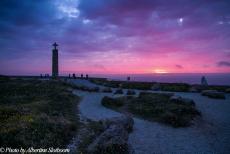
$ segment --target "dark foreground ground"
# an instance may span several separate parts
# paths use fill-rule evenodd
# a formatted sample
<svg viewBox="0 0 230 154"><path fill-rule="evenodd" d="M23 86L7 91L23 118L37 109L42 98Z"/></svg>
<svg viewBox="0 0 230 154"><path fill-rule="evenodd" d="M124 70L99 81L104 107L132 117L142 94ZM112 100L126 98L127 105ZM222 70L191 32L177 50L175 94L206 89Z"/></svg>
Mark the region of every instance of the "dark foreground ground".
<svg viewBox="0 0 230 154"><path fill-rule="evenodd" d="M113 98L117 98L116 92L125 84L117 86L120 88L111 88L112 92L108 93L104 92L104 86L93 84L88 80L78 79L73 80L71 86L65 82L52 80L24 79L1 77L0 82L0 147L7 147L16 148L23 147L27 148L30 147L38 148L55 147L64 148L68 147L74 136L80 136L82 140L78 146L78 150L73 153L87 153L87 147L104 131L104 127L97 121L103 119L121 115L120 113L107 109L101 105L101 101L104 96L108 96ZM155 95L147 98L133 98L126 102L131 112L138 115L134 119L134 128L129 137L129 142L137 153L147 153L156 152L163 153L174 152L178 153L189 152L202 152L206 153L219 152L224 153L229 151L228 142L229 144L229 94L226 93L226 99L222 100L209 98L201 95L201 93L185 92L187 93L174 93L183 97L194 99L197 108L201 113L202 117L194 125L184 128L174 128L160 123L159 119L152 119L158 123L150 121L141 120L143 114L139 112L144 111L144 118L148 118L152 115L147 112L151 110L159 111L159 107L155 101ZM142 83L127 83L130 87L129 89L135 89L136 94L140 94L141 90L137 90L139 86L143 86ZM184 111L184 106L179 109L173 103L172 106L165 106L168 111ZM80 107L81 117L86 118L87 123L82 123L79 118L78 103L81 99ZM142 104L145 107L141 106L134 105L133 102L139 104L145 100L147 101ZM123 96L129 92L123 88L124 92ZM153 102L156 106L151 108ZM152 102L148 101L150 97ZM161 112L163 116L165 112Z"/></svg>
<svg viewBox="0 0 230 154"><path fill-rule="evenodd" d="M76 113L77 111L77 105L79 101L79 97L71 93L73 92L68 91L69 86L61 82L55 81L48 81L30 80L12 79L5 77L1 77L0 80L0 139L1 147L6 147L17 148L22 147L26 148L31 147L37 148L56 147L62 148L66 146L66 145L76 132L77 132L79 124L79 118Z"/></svg>
<svg viewBox="0 0 230 154"><path fill-rule="evenodd" d="M4 76L0 76L0 148L2 153L20 153L21 149L26 150L26 153L38 153L42 151L43 153L52 152L58 153L63 152L85 154L89 153L87 148L93 143L95 143L97 138L110 127L109 123L105 125L100 122L88 119L80 120L78 106L80 99L76 94L73 94L73 86L61 80L41 80L33 78L12 78ZM119 153L120 147L112 143L106 151L105 154L115 153ZM98 153L100 144L97 146L91 146L91 151L98 151L92 153ZM127 150L128 146L124 143L122 148ZM114 138L112 133L111 137L106 139ZM121 140L127 143L127 137L126 140ZM77 141L77 144L73 143ZM118 148L117 150L113 148Z"/></svg>

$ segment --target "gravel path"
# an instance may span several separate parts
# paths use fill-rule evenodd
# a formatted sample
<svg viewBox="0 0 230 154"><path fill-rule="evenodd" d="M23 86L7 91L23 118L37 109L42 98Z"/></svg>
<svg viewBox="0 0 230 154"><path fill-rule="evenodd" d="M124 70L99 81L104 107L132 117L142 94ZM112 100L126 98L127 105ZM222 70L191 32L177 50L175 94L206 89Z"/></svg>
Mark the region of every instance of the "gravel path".
<svg viewBox="0 0 230 154"><path fill-rule="evenodd" d="M202 115L202 119L197 119L191 127L185 128L174 128L157 123L134 118L134 128L133 132L129 135L129 141L132 146L137 154L166 153L225 153L230 153L230 97L229 93L226 100L220 100L210 99L206 97L202 96L198 93L174 93L183 97L191 98L195 101L197 108L201 111ZM78 91L74 91L76 95L82 96L82 100L80 104L80 111L82 116L95 120L103 119L121 115L121 114L109 109L103 107L100 103L103 96L113 96L113 94L103 93L94 93ZM81 83L88 87L97 86L85 80L72 81L77 84Z"/></svg>

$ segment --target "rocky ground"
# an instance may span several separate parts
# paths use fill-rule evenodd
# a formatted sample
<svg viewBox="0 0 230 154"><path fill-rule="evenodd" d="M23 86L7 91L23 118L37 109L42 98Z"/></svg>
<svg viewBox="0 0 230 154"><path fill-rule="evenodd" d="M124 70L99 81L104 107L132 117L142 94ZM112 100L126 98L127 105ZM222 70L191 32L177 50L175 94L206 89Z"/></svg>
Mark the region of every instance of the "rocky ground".
<svg viewBox="0 0 230 154"><path fill-rule="evenodd" d="M230 153L230 146L229 148L230 141L230 94L225 94L226 99L214 99L203 96L199 93L184 93L180 92L175 94L183 97L190 98L194 100L198 109L202 114L202 118L197 119L194 121L194 125L186 128L174 128L154 122L151 122L140 119L134 118L134 127L133 132L129 136L129 142L137 154L148 153L187 153L185 152L194 153ZM78 90L74 90L75 94L82 97L80 105L80 110L81 116L94 120L100 120L110 118L121 115L121 114L112 110L106 108L101 105L101 99L105 96L115 97L118 95L113 95L113 93L91 92L84 91ZM78 85L80 84L89 87L94 87L98 86L86 80L75 79L77 80L71 80L72 83ZM137 94L141 91L136 90ZM116 89L111 89L114 91Z"/></svg>

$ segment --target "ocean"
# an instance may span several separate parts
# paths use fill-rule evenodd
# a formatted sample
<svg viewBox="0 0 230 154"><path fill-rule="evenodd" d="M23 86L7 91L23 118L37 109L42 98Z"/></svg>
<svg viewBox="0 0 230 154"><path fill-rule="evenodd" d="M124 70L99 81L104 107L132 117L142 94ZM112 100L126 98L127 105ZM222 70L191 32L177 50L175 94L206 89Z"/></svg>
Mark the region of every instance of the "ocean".
<svg viewBox="0 0 230 154"><path fill-rule="evenodd" d="M132 82L133 81L153 82L157 82L176 83L183 83L196 84L200 84L201 82L201 77L204 76L205 76L209 85L229 85L230 87L230 73L207 73L203 74L199 73L167 73L163 74L115 74L105 74L95 75L93 76L100 77L105 77L111 80L127 80L127 77L130 76Z"/></svg>

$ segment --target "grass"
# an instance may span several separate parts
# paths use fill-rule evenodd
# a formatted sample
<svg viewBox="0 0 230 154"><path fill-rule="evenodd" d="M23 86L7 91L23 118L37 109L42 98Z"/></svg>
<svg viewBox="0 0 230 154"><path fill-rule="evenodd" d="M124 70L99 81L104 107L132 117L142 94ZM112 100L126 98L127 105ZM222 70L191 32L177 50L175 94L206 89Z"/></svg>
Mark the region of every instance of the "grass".
<svg viewBox="0 0 230 154"><path fill-rule="evenodd" d="M115 81L101 80L93 79L95 80L91 80L91 82L101 85L107 86L108 87L117 88L132 89L148 90L151 89L151 88L153 84L154 83L144 82L139 82L123 81Z"/></svg>
<svg viewBox="0 0 230 154"><path fill-rule="evenodd" d="M152 121L155 121L173 126L174 127L182 127L189 126L194 118L195 116L200 115L200 113L196 108L194 104L186 103L178 103L170 101L170 97L174 94L168 93L169 94L151 93L139 93L141 94L137 97L128 97L112 98L104 97L102 101L102 105L106 107L114 109L121 112L127 112L131 113L135 116Z"/></svg>
<svg viewBox="0 0 230 154"><path fill-rule="evenodd" d="M78 152L76 153L81 154L85 154L89 153L87 151L88 146L102 133L105 129L102 123L96 121L88 120L88 122L84 124L83 125L84 130L80 133L80 142L78 146Z"/></svg>
<svg viewBox="0 0 230 154"><path fill-rule="evenodd" d="M100 90L100 88L98 87L92 87L92 88L85 86L80 86L72 84L71 83L71 87L74 89L85 91L92 92L99 92Z"/></svg>
<svg viewBox="0 0 230 154"><path fill-rule="evenodd" d="M110 88L105 88L101 90L103 91L101 92L108 93L112 93L112 89Z"/></svg>
<svg viewBox="0 0 230 154"><path fill-rule="evenodd" d="M99 80L93 79L95 80L90 80L93 82L97 84L106 86L116 88L132 89L147 90L151 90L151 88L157 83L153 82L145 82L127 81L113 81L103 80ZM181 83L159 83L159 89L163 91L185 91L183 92L189 91L190 86L191 87L189 84Z"/></svg>
<svg viewBox="0 0 230 154"><path fill-rule="evenodd" d="M101 102L103 106L108 107L115 109L124 105L124 103L123 99L114 99L107 96L103 97L103 98Z"/></svg>
<svg viewBox="0 0 230 154"><path fill-rule="evenodd" d="M225 99L226 98L224 93L222 92L217 92L216 90L212 91L214 90L204 90L206 91L202 91L201 95L206 96L210 98L219 99Z"/></svg>
<svg viewBox="0 0 230 154"><path fill-rule="evenodd" d="M113 93L116 94L123 94L123 90L122 89L118 89Z"/></svg>
<svg viewBox="0 0 230 154"><path fill-rule="evenodd" d="M160 88L162 91L166 91L179 92L188 92L191 87L189 84L181 83L160 83Z"/></svg>
<svg viewBox="0 0 230 154"><path fill-rule="evenodd" d="M194 87L200 92L202 92L204 90L216 90L220 92L226 92L226 90L230 88L230 86L226 86L214 85L205 86L197 85L193 85L193 87Z"/></svg>
<svg viewBox="0 0 230 154"><path fill-rule="evenodd" d="M127 95L135 95L137 93L133 90L128 90L127 93Z"/></svg>
<svg viewBox="0 0 230 154"><path fill-rule="evenodd" d="M37 148L60 147L58 148L64 147L68 144L70 140L76 133L78 129L79 123L79 119L76 114L77 106L79 98L66 89L70 87L60 81L48 81L30 80L12 79L5 77L0 77L0 140L1 146L6 147L17 148L22 147L26 148L31 147Z"/></svg>
<svg viewBox="0 0 230 154"><path fill-rule="evenodd" d="M184 83L163 83L147 82L129 81L111 81L104 79L92 79L91 82L109 87L117 88L130 89L149 90L150 90L157 84L158 89L162 91L181 92L189 92L189 91L192 87L196 88L200 93L203 90L215 90L223 92L230 88L230 86L221 86L215 85L203 86L196 84L197 85L192 85Z"/></svg>

